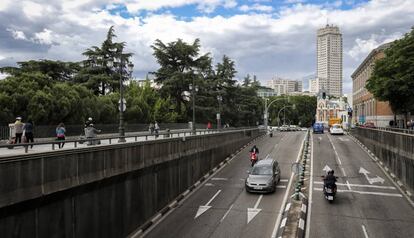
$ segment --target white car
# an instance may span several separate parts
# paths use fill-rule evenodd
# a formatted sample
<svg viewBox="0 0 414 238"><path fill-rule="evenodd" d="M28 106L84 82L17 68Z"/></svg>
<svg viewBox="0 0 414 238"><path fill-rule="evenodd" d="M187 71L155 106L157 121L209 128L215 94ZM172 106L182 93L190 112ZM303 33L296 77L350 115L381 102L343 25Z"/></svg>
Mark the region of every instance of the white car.
<svg viewBox="0 0 414 238"><path fill-rule="evenodd" d="M343 135L344 133L344 131L341 125L339 124L334 124L334 126L333 124L329 130L331 135Z"/></svg>

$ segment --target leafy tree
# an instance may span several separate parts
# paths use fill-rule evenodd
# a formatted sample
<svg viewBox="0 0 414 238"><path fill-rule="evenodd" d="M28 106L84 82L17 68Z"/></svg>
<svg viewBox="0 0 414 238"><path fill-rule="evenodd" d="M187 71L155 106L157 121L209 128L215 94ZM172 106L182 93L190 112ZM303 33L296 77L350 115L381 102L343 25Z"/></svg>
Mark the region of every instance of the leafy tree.
<svg viewBox="0 0 414 238"><path fill-rule="evenodd" d="M112 25L108 31L106 38L100 47L94 45L82 54L88 58L82 62L82 66L80 71L75 78L76 82L81 83L91 90L97 95L104 95L119 89L119 79L122 74L122 81L126 81L129 76L129 72L127 72L127 64L129 63L129 59L132 55L132 53L123 53L126 43L124 42L113 42L113 38L116 37L114 28ZM109 60L114 61L112 69L108 65Z"/></svg>
<svg viewBox="0 0 414 238"><path fill-rule="evenodd" d="M175 109L182 122L187 120L182 112L182 104L186 103L182 96L183 92L188 91L188 86L194 82L195 85L200 85L200 81L206 78L211 72L211 59L209 54L199 55L200 47L200 42L197 38L192 44L188 44L179 39L176 41L165 44L160 40L156 40L154 44L150 47L154 50L153 54L160 65L160 68L154 73L156 77L155 81L163 85L160 91L164 98L171 97L175 104Z"/></svg>
<svg viewBox="0 0 414 238"><path fill-rule="evenodd" d="M405 114L407 119L409 112L414 112L414 31L414 27L410 32L406 34L402 39L394 41L389 48L385 50L385 57L377 61L376 62L373 72L365 87L373 94L376 99L383 101L388 101L395 115L396 114Z"/></svg>

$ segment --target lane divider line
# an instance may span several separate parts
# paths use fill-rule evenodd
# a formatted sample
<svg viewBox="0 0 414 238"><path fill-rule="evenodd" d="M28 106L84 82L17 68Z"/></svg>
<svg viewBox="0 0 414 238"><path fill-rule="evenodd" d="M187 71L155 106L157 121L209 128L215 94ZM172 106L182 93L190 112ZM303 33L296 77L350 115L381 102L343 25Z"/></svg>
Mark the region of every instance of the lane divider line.
<svg viewBox="0 0 414 238"><path fill-rule="evenodd" d="M362 225L362 228L365 238L369 238L368 234L367 233L366 229L364 225Z"/></svg>

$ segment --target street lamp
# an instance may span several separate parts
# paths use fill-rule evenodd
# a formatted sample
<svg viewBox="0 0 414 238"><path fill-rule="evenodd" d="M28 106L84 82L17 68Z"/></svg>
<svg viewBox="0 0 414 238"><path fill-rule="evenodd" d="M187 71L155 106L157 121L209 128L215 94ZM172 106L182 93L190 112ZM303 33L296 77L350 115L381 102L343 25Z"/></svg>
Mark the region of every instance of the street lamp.
<svg viewBox="0 0 414 238"><path fill-rule="evenodd" d="M289 107L291 107L295 110L296 109L296 105L294 104L292 105L286 105L281 108L278 112L278 117L277 115L278 121L278 128L280 125L280 121L279 116L281 111ZM285 124L286 119L284 115L284 120L283 124L285 125Z"/></svg>
<svg viewBox="0 0 414 238"><path fill-rule="evenodd" d="M264 124L266 131L268 128L268 109L271 105L273 103L280 100L286 100L286 99L284 96L283 98L279 98L275 99L268 104L267 105L268 98L265 98L265 105L264 120Z"/></svg>
<svg viewBox="0 0 414 238"><path fill-rule="evenodd" d="M118 142L126 142L125 138L124 117L125 103L123 88L123 76L124 68L127 67L129 77L132 77L133 67L134 66L129 60L129 58L126 58L122 57L122 48L119 54L119 57L109 58L107 61L107 66L112 69L116 69L115 68L114 62L118 64L119 82L120 91L119 110L120 111L119 116L119 137Z"/></svg>
<svg viewBox="0 0 414 238"><path fill-rule="evenodd" d="M220 130L221 126L221 107L222 97L221 95L217 95L218 105L219 105L218 109L217 118L217 129Z"/></svg>
<svg viewBox="0 0 414 238"><path fill-rule="evenodd" d="M191 91L192 99L192 131L193 135L196 135L195 120L195 95L197 91L198 93L198 86L194 85L194 84L189 84L189 90ZM194 76L193 78L193 83L194 83Z"/></svg>

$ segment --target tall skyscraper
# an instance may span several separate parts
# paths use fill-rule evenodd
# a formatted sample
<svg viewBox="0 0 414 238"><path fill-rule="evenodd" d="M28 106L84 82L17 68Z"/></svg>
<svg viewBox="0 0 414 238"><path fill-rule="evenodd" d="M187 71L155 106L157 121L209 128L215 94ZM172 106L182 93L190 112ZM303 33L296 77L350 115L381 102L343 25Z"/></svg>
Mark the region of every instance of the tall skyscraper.
<svg viewBox="0 0 414 238"><path fill-rule="evenodd" d="M337 26L330 25L326 25L325 27L318 30L317 33L317 83L318 91L323 89L328 95L339 97L342 95L342 79L343 75L342 70L343 61L342 60L342 54L343 50L342 45L342 34Z"/></svg>

